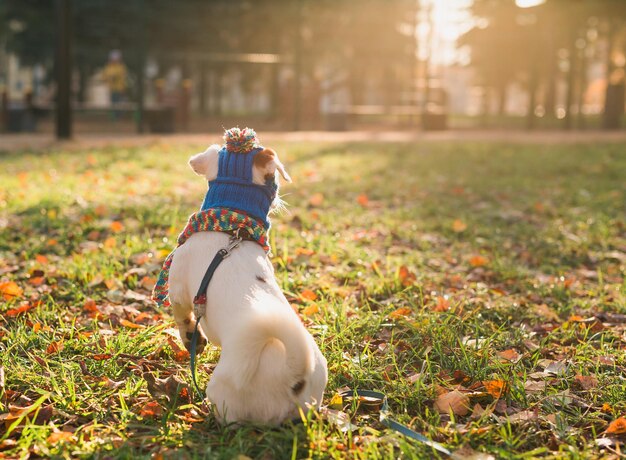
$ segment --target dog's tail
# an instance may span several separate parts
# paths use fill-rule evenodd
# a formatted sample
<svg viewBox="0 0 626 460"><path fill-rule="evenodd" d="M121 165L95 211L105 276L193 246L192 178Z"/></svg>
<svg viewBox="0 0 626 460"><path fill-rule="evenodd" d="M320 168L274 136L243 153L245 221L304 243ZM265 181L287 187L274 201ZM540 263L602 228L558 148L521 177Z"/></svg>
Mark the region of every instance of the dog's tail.
<svg viewBox="0 0 626 460"><path fill-rule="evenodd" d="M285 311L281 309L268 308L264 306L250 314L254 316L245 321L245 325L236 335L238 342L227 347L221 352L230 354L228 361L237 367L234 384L237 389L241 389L251 384L255 379L260 377L269 381L284 381L285 377L293 390L297 393L298 389L304 386L306 377L312 368L314 358L308 335L299 318L291 311ZM269 301L277 302L274 297Z"/></svg>

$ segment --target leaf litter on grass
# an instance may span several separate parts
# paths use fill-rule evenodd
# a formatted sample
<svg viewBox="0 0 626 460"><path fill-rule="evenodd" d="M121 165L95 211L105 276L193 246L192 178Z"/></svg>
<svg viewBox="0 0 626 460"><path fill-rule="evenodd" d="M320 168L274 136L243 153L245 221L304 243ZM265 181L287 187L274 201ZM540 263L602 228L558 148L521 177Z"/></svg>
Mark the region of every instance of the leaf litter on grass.
<svg viewBox="0 0 626 460"><path fill-rule="evenodd" d="M388 144L334 145L325 156L310 160L315 145L286 144L284 160L304 182L288 187L291 214L273 217L276 279L321 346L331 369L325 402L338 414L312 417L305 426L270 431L243 428L235 432L221 432L208 412L191 400L186 352L170 334L171 313L156 308L148 299L161 263L173 246L178 231L204 194L205 184L191 181L185 162L189 151L157 144L147 149L101 149L82 157L59 151L34 157L32 153L1 159L6 167L0 174L2 200L0 238L0 346L4 381L0 388L0 416L14 420L47 393L39 408L44 418L27 415L0 444L0 454L57 456L68 444L90 456L103 449L120 456L158 457L186 446L220 451L224 457L291 457L294 444L299 457L429 456L430 450L386 431L371 411L356 410L332 399L338 389L365 385L389 394L391 411L400 421L451 448L477 456L527 455L540 449L556 458L563 452L602 456L623 448L626 315L623 285L626 257L626 242L616 203L624 202L617 174L602 173L591 179L581 172L586 166L610 165L613 172L625 171L624 159L609 147L589 153L585 146L547 147L538 152L526 146L460 145L430 144L431 154L413 155L409 145L398 151ZM201 385L205 384L219 354L213 348L199 359ZM166 176L155 166L154 157L167 152L173 166ZM29 160L41 182L24 181L19 174ZM413 171L424 171L417 187ZM390 176L389 164L403 165ZM358 181L339 173L348 169ZM502 163L506 151L516 153Z"/></svg>

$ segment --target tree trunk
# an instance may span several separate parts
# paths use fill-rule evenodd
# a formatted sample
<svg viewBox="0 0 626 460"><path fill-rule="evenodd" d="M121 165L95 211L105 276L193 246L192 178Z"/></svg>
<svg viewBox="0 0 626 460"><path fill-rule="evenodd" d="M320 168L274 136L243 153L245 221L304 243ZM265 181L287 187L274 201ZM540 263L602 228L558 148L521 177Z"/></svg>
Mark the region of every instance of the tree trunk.
<svg viewBox="0 0 626 460"><path fill-rule="evenodd" d="M499 96L498 116L502 117L506 114L507 98L507 84L505 83L501 83L498 90Z"/></svg>
<svg viewBox="0 0 626 460"><path fill-rule="evenodd" d="M199 101L198 110L201 115L206 115L207 110L206 98L207 100L207 93L206 89L207 85L207 65L205 61L201 61L199 65L199 72L198 93Z"/></svg>
<svg viewBox="0 0 626 460"><path fill-rule="evenodd" d="M619 129L624 109L623 95L624 91L624 83L618 84L612 83L612 77L615 70L615 66L612 57L615 47L615 38L617 30L615 21L609 20L609 31L607 35L608 47L606 67L606 75L607 85L605 95L605 100L603 112L603 129L609 130L614 129Z"/></svg>
<svg viewBox="0 0 626 460"><path fill-rule="evenodd" d="M580 60L579 77L579 81L577 101L578 110L577 125L578 130L584 130L586 127L586 121L584 116L583 109L585 101L585 95L587 88L588 83L587 72L587 68L588 64L585 48L581 52Z"/></svg>
<svg viewBox="0 0 626 460"><path fill-rule="evenodd" d="M569 52L569 66L567 80L566 107L565 106L566 112L564 120L564 127L567 131L572 129L572 108L574 104L574 91L576 72L576 56L577 58L576 41L577 35L574 30L570 39Z"/></svg>

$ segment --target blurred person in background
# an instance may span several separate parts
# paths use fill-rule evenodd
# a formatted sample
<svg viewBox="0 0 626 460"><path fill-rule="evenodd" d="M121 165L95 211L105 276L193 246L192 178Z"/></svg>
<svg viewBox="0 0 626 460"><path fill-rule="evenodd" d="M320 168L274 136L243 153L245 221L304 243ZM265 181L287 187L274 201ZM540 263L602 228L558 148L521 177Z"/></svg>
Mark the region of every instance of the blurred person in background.
<svg viewBox="0 0 626 460"><path fill-rule="evenodd" d="M109 55L109 60L104 70L104 77L109 89L110 98L110 102L113 109L112 116L115 121L119 117L119 112L115 108L123 101L127 86L127 70L125 65L122 60L122 53L118 50L112 50Z"/></svg>

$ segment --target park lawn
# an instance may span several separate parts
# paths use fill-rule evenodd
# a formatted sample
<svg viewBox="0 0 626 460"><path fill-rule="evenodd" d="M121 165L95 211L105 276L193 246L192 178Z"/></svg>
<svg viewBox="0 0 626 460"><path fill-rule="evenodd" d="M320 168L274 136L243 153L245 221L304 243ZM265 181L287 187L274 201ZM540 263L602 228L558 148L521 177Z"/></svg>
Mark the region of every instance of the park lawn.
<svg viewBox="0 0 626 460"><path fill-rule="evenodd" d="M148 300L159 267L191 213L200 205L207 185L186 166L187 157L201 147L160 144L144 148L5 153L0 158L0 458L35 456L115 458L259 458L435 458L434 450L383 428L375 410L333 396L343 387L380 390L388 394L393 417L454 451L459 459L478 451L504 458L582 458L623 452L626 409L626 232L625 211L626 155L620 145L539 146L484 143L360 144L280 144L275 146L295 182L281 189L290 209L273 219L272 240L277 280L328 358L329 380L324 403L334 408L310 415L304 423L271 429L261 427L221 428L203 406L190 401L189 375L188 356L175 339L171 315ZM199 359L202 387L220 353L212 348ZM338 421L346 413L354 427Z"/></svg>

